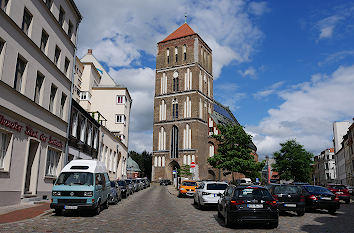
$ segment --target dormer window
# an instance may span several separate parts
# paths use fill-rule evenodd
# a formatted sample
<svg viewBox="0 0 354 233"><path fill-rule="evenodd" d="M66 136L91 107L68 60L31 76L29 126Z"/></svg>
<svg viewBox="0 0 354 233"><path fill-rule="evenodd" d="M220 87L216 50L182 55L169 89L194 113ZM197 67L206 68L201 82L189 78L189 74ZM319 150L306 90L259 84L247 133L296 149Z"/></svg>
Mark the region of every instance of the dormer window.
<svg viewBox="0 0 354 233"><path fill-rule="evenodd" d="M178 47L175 47L175 61L177 64L178 60Z"/></svg>

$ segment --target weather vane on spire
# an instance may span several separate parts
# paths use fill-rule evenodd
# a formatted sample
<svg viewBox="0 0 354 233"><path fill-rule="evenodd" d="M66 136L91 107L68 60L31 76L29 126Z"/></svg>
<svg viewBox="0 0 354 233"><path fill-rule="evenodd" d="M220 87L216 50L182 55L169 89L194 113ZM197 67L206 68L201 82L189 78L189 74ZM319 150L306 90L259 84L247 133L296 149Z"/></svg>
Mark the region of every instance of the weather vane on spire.
<svg viewBox="0 0 354 233"><path fill-rule="evenodd" d="M187 13L185 11L185 23L187 23Z"/></svg>

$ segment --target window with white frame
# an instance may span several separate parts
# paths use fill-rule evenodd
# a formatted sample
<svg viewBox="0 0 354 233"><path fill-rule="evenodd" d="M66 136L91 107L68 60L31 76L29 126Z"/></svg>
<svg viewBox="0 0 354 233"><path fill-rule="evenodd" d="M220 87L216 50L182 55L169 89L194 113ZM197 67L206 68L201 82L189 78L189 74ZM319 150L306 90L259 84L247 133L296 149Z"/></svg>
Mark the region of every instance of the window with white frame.
<svg viewBox="0 0 354 233"><path fill-rule="evenodd" d="M5 157L8 149L10 138L10 134L8 134L4 132L0 132L0 169L4 169L5 167Z"/></svg>
<svg viewBox="0 0 354 233"><path fill-rule="evenodd" d="M6 11L6 10L9 0L0 0L0 7L5 13Z"/></svg>
<svg viewBox="0 0 354 233"><path fill-rule="evenodd" d="M184 118L190 118L191 116L191 101L189 95L188 97L187 95L186 100L184 103Z"/></svg>
<svg viewBox="0 0 354 233"><path fill-rule="evenodd" d="M21 90L22 82L24 75L27 64L27 61L20 55L18 55L17 60L15 75L14 84L14 89L15 89L20 92Z"/></svg>
<svg viewBox="0 0 354 233"><path fill-rule="evenodd" d="M167 77L165 73L163 73L161 79L161 94L166 94L167 92Z"/></svg>
<svg viewBox="0 0 354 233"><path fill-rule="evenodd" d="M48 148L47 157L46 174L48 176L53 176L53 177L57 176L58 167L60 159L60 155L62 153L49 147Z"/></svg>
<svg viewBox="0 0 354 233"><path fill-rule="evenodd" d="M126 101L126 97L123 95L117 95L116 100L116 104L124 104Z"/></svg>
<svg viewBox="0 0 354 233"><path fill-rule="evenodd" d="M86 128L86 120L83 116L81 119L80 126L81 126L80 131L80 141L85 142Z"/></svg>
<svg viewBox="0 0 354 233"><path fill-rule="evenodd" d="M159 156L158 159L158 167L161 167L161 156Z"/></svg>
<svg viewBox="0 0 354 233"><path fill-rule="evenodd" d="M160 105L159 116L160 121L166 120L166 105L165 100L162 100Z"/></svg>
<svg viewBox="0 0 354 233"><path fill-rule="evenodd" d="M90 100L91 95L90 94L89 92L85 91L81 91L80 94L80 100Z"/></svg>
<svg viewBox="0 0 354 233"><path fill-rule="evenodd" d="M76 109L73 110L72 119L72 129L71 133L73 137L76 137L77 135L78 118L78 113Z"/></svg>
<svg viewBox="0 0 354 233"><path fill-rule="evenodd" d="M126 121L126 116L122 114L116 114L115 117L115 123L125 123Z"/></svg>
<svg viewBox="0 0 354 233"><path fill-rule="evenodd" d="M184 145L184 149L191 149L191 129L189 125L190 124L186 124L186 128L184 130L184 139L183 141Z"/></svg>
<svg viewBox="0 0 354 233"><path fill-rule="evenodd" d="M158 135L159 135L158 144L158 150L166 150L166 132L164 128L165 127L161 127L161 128Z"/></svg>
<svg viewBox="0 0 354 233"><path fill-rule="evenodd" d="M32 15L27 8L24 8L24 11L22 25L22 30L25 34L29 36L29 30L32 20L33 16Z"/></svg>
<svg viewBox="0 0 354 233"><path fill-rule="evenodd" d="M185 72L184 88L185 87L184 89L187 90L191 90L192 88L192 73L188 67L186 74Z"/></svg>
<svg viewBox="0 0 354 233"><path fill-rule="evenodd" d="M162 156L162 165L161 163L162 167L165 167L165 156Z"/></svg>
<svg viewBox="0 0 354 233"><path fill-rule="evenodd" d="M55 113L55 107L54 109L56 96L57 91L57 87L56 86L52 84L51 87L50 95L49 106L49 110L50 112Z"/></svg>

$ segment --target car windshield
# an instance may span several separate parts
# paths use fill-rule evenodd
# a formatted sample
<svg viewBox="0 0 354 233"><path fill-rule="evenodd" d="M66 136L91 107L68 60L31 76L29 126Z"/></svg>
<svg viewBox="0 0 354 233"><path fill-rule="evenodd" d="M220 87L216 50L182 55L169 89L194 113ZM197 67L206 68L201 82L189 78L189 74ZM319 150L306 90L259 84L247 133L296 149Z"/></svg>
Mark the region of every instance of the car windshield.
<svg viewBox="0 0 354 233"><path fill-rule="evenodd" d="M111 187L116 187L116 183L114 181L110 181Z"/></svg>
<svg viewBox="0 0 354 233"><path fill-rule="evenodd" d="M234 193L234 197L239 198L250 200L255 199L273 198L272 197L268 190L264 188L244 188L242 189L236 189L236 191Z"/></svg>
<svg viewBox="0 0 354 233"><path fill-rule="evenodd" d="M184 182L183 181L182 186L197 186L196 182Z"/></svg>
<svg viewBox="0 0 354 233"><path fill-rule="evenodd" d="M330 188L335 189L340 189L338 190L347 189L344 185L330 185Z"/></svg>
<svg viewBox="0 0 354 233"><path fill-rule="evenodd" d="M217 183L210 183L208 184L207 185L207 190L225 190L228 186L227 184Z"/></svg>
<svg viewBox="0 0 354 233"><path fill-rule="evenodd" d="M301 191L300 187L296 186L284 185L278 185L280 186L275 186L274 189L274 194L297 194L301 193Z"/></svg>
<svg viewBox="0 0 354 233"><path fill-rule="evenodd" d="M119 186L126 186L126 183L123 181L118 181Z"/></svg>
<svg viewBox="0 0 354 233"><path fill-rule="evenodd" d="M305 188L308 192L313 193L324 193L331 194L333 193L326 188L318 186L305 186Z"/></svg>
<svg viewBox="0 0 354 233"><path fill-rule="evenodd" d="M84 172L65 172L61 173L57 180L56 185L93 185L93 175L92 173Z"/></svg>

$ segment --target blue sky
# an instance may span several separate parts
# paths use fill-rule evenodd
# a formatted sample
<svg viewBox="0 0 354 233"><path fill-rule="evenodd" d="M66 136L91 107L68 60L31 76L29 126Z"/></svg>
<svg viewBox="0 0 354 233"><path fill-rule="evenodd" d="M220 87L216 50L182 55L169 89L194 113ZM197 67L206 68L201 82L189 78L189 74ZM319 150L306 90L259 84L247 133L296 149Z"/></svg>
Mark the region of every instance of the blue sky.
<svg viewBox="0 0 354 233"><path fill-rule="evenodd" d="M209 45L213 50L214 95L215 99L230 107L238 120L254 138L260 156L270 155L279 148L279 143L287 139L295 138L314 154L332 146L332 121L352 120L354 114L354 1L289 1L248 1L244 0L196 1L181 0L177 1L154 0L142 1L135 0L127 1L103 0L98 9L94 0L78 0L77 4L84 18L79 28L79 57L91 47L95 56L103 63L113 78L119 83L127 86L133 98L130 138L130 150L152 150L152 120L156 43L178 28L184 21L184 12L188 13L188 23Z"/></svg>

